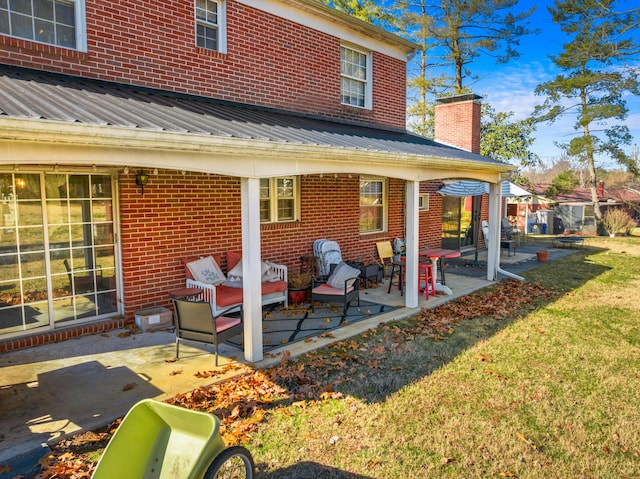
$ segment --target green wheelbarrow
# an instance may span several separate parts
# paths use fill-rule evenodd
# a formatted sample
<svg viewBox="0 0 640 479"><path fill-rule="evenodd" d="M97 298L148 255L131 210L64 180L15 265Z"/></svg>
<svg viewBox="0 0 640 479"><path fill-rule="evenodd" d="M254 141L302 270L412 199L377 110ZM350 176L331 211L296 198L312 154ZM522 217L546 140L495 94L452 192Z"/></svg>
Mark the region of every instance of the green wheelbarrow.
<svg viewBox="0 0 640 479"><path fill-rule="evenodd" d="M226 447L219 433L219 419L215 416L207 413L191 410L146 398L134 405L123 420L108 444L93 474L92 479L190 479L243 478L252 479L254 475L254 464L250 452L241 446Z"/></svg>

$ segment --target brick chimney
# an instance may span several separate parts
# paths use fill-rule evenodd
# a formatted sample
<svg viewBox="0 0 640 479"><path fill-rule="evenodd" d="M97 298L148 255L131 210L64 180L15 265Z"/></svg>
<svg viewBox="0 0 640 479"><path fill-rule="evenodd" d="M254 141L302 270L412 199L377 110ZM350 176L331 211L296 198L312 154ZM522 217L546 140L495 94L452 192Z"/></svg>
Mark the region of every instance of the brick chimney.
<svg viewBox="0 0 640 479"><path fill-rule="evenodd" d="M435 132L434 137L435 141L476 153L480 152L481 101L482 97L473 94L460 95L437 99L435 109Z"/></svg>

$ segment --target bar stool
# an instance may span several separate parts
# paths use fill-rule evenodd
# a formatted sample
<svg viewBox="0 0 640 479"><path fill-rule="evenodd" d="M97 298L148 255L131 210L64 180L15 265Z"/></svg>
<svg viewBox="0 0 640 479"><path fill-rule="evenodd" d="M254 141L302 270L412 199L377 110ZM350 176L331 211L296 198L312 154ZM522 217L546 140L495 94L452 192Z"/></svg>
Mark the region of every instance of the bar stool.
<svg viewBox="0 0 640 479"><path fill-rule="evenodd" d="M430 262L425 262L423 263L419 263L418 288L420 292L421 281L424 281L425 286L424 290L426 299L429 300L430 290L434 297L436 297L435 282L435 278L433 272L433 264ZM428 287L431 286L431 288Z"/></svg>
<svg viewBox="0 0 640 479"><path fill-rule="evenodd" d="M393 278L397 273L398 279L398 287L402 297L403 295L404 269L406 263L403 261L391 261L391 267L388 292L390 294L393 283Z"/></svg>

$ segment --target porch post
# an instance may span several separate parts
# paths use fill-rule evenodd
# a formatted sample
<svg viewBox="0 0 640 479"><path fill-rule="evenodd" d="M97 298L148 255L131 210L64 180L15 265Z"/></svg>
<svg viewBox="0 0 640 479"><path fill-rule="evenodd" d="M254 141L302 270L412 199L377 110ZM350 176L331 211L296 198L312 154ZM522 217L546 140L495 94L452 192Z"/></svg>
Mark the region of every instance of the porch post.
<svg viewBox="0 0 640 479"><path fill-rule="evenodd" d="M244 332L244 348L245 360L252 362L263 360L262 314L261 295L261 248L259 206L260 180L255 178L241 178L242 265L243 273L243 310Z"/></svg>
<svg viewBox="0 0 640 479"><path fill-rule="evenodd" d="M406 271L405 306L409 308L418 308L418 274L419 224L418 207L420 183L417 181L406 181L405 185L406 195L405 203L406 219L405 231L406 253Z"/></svg>
<svg viewBox="0 0 640 479"><path fill-rule="evenodd" d="M497 276L497 271L499 267L500 253L500 205L501 199L500 195L501 187L501 183L489 183L489 209L488 213L489 233L487 267L487 279L491 281L495 280Z"/></svg>

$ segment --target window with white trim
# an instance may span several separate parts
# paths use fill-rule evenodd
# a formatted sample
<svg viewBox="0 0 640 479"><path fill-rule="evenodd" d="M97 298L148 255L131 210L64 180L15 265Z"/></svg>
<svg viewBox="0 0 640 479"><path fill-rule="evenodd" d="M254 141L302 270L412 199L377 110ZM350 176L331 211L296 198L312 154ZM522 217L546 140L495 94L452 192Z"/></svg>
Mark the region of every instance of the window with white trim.
<svg viewBox="0 0 640 479"><path fill-rule="evenodd" d="M85 51L84 0L0 0L0 33L11 36L57 46Z"/></svg>
<svg viewBox="0 0 640 479"><path fill-rule="evenodd" d="M387 182L386 178L368 177L364 176L360 178L360 233L369 233L385 231L387 226Z"/></svg>
<svg viewBox="0 0 640 479"><path fill-rule="evenodd" d="M299 217L299 201L298 178L294 176L282 177L266 178L260 179L260 221L263 223L288 222L296 221Z"/></svg>
<svg viewBox="0 0 640 479"><path fill-rule="evenodd" d="M340 49L341 65L341 103L347 105L365 108L371 108L370 65L370 57L368 53L356 50L342 45Z"/></svg>
<svg viewBox="0 0 640 479"><path fill-rule="evenodd" d="M196 29L196 42L197 46L205 49L224 53L226 49L225 20L225 5L223 1L209 0L195 0Z"/></svg>

